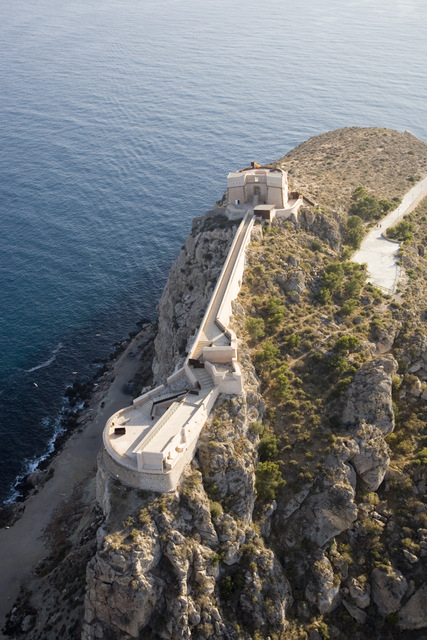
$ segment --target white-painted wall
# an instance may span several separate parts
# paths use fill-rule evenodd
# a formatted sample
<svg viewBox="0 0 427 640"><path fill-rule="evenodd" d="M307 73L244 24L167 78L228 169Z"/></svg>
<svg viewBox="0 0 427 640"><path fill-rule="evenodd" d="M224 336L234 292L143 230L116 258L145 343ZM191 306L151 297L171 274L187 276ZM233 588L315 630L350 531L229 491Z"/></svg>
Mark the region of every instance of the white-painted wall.
<svg viewBox="0 0 427 640"><path fill-rule="evenodd" d="M138 488L162 492L175 489L184 467L192 458L200 432L207 419L219 393L234 394L241 394L243 390L241 373L236 356L237 338L228 326L232 312L232 303L239 293L245 264L245 252L250 239L253 222L253 214L250 210L245 217L238 229L200 327L183 368L174 373L167 379L168 385L174 382L185 373L191 385L196 386L197 379L188 363L198 345L201 333L215 303L217 295L223 284L226 273L237 247L237 243L241 242L217 315L217 320L230 337L230 346L206 347L203 352L205 358L210 360L204 366L210 373L215 386L207 396L202 404L178 430L172 423L176 403L170 407L133 451L133 460L119 454L113 447L110 439L109 430L112 422L131 409L125 409L110 418L103 433L105 451L103 455L104 462L111 474L119 478L126 484ZM141 406L166 388L162 385L134 399L134 407ZM166 438L166 444L160 452L154 445L157 441L160 430L167 427L170 433L173 425L170 441ZM232 363L233 371L217 371L215 363Z"/></svg>

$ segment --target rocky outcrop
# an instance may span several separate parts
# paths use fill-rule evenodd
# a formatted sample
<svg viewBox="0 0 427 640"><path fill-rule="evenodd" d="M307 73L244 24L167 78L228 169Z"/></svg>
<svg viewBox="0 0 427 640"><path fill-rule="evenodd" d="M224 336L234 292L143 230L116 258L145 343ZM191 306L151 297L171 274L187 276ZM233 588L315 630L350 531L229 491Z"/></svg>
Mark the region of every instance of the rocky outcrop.
<svg viewBox="0 0 427 640"><path fill-rule="evenodd" d="M424 583L412 596L399 612L399 628L406 630L412 630L426 628L427 626L427 583Z"/></svg>
<svg viewBox="0 0 427 640"><path fill-rule="evenodd" d="M392 381L398 366L396 361L392 355L385 355L376 358L362 365L356 373L348 391L348 398L343 413L343 423L349 427L356 427L363 421L376 427L385 435L392 432L394 428L394 417L392 403Z"/></svg>
<svg viewBox="0 0 427 640"><path fill-rule="evenodd" d="M252 422L260 418L263 407L256 379L243 346L240 357L246 395L241 397L222 397L202 432L200 445L193 466L186 469L177 493L145 501L146 506L129 518L117 530L117 489L110 478L99 475L99 493L109 516L98 536L98 551L88 567L83 640L107 639L111 637L129 640L141 637L171 640L186 640L193 637L218 639L234 637L235 617L228 619L228 600L232 600L249 628L261 630L268 635L268 630L283 631L286 626L287 610L292 601L291 588L273 551L265 546L263 540L252 528L252 515L255 499L256 434L251 431ZM141 503L136 493L131 490L120 489L133 504Z"/></svg>
<svg viewBox="0 0 427 640"><path fill-rule="evenodd" d="M372 572L371 576L372 598L378 609L380 615L385 616L400 610L401 602L408 588L407 580L399 570L390 567L389 569L375 568Z"/></svg>
<svg viewBox="0 0 427 640"><path fill-rule="evenodd" d="M366 581L366 576L362 574L362 575L356 578L350 578L347 582L347 587L350 595L355 605L360 609L364 609L369 606L370 602L370 592L371 590L369 582Z"/></svg>
<svg viewBox="0 0 427 640"><path fill-rule="evenodd" d="M403 364L407 366L408 372L410 374L414 374L422 381L427 383L427 338L424 332L417 332L411 339L410 349L403 349L399 351L399 357Z"/></svg>
<svg viewBox="0 0 427 640"><path fill-rule="evenodd" d="M382 432L375 426L364 423L357 429L354 439L358 450L349 460L355 469L358 476L362 482L362 486L369 491L376 491L382 482L388 467L390 460L390 455L389 448L382 435Z"/></svg>
<svg viewBox="0 0 427 640"><path fill-rule="evenodd" d="M85 603L85 628L82 638L103 638L105 629L116 630L117 636L125 638L138 638L140 629L146 625L151 616L165 586L161 578L154 576L151 572L159 564L161 553L158 528L151 521L132 538L132 545L121 544L112 537L107 537L101 550L89 564L87 570L87 581L88 587Z"/></svg>
<svg viewBox="0 0 427 640"><path fill-rule="evenodd" d="M322 211L309 207L301 207L299 211L299 223L302 228L313 233L320 238L326 240L333 249L340 249L342 239L340 229L340 222L331 215L327 215Z"/></svg>
<svg viewBox="0 0 427 640"><path fill-rule="evenodd" d="M305 594L308 601L315 605L321 614L330 612L340 604L341 600L339 595L340 587L340 578L336 579L332 566L325 554L320 559L314 562L312 569L312 579L308 584L306 588Z"/></svg>
<svg viewBox="0 0 427 640"><path fill-rule="evenodd" d="M284 546L291 548L301 542L302 536L321 548L334 537L350 527L357 517L357 508L354 502L355 495L356 477L353 468L334 456L330 456L327 461L326 472L312 485L307 494L297 508L287 517L286 515L291 509L280 510L276 517L276 528L280 530L279 539Z"/></svg>

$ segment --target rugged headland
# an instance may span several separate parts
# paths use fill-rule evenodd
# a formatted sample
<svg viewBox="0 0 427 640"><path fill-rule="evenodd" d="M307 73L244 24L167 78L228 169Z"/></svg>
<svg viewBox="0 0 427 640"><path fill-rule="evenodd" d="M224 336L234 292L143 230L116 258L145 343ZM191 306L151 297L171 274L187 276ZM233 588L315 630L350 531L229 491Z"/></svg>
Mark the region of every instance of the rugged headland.
<svg viewBox="0 0 427 640"><path fill-rule="evenodd" d="M319 639L427 638L427 508L426 504L427 338L427 200L423 201L395 234L404 241L399 256L404 272L396 295L388 297L367 281L364 268L348 260L360 237L353 230L368 228L427 172L427 144L406 133L376 128L347 128L310 139L273 164L289 171L290 188L318 203L319 208L303 207L297 224L284 220L254 227L242 289L234 308L233 327L239 339L239 358L244 377L245 394L240 397L221 396L202 433L197 451L174 494L157 495L130 489L110 478L100 464L96 478L98 502L93 499L91 480L75 488L75 500L58 511L46 531L53 550L37 568L8 618L5 633L13 638L107 640L154 639ZM178 367L199 324L233 238L237 222L229 221L220 205L195 221L171 273L159 305L153 372L155 384Z"/></svg>

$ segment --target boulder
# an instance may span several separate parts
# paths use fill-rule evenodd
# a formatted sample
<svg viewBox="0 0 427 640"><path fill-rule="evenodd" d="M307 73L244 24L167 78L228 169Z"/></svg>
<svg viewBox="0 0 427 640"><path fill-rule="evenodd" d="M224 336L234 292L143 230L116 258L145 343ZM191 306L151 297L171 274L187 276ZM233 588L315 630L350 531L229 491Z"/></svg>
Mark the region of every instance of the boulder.
<svg viewBox="0 0 427 640"><path fill-rule="evenodd" d="M312 542L321 547L334 537L351 526L357 517L357 508L354 502L356 479L356 475L352 467L332 456L331 456L327 461L327 472L324 477L312 486L302 503L297 507L298 502L291 508L287 508L288 517L283 521L281 539L285 546L291 547L301 542L301 538L305 537Z"/></svg>
<svg viewBox="0 0 427 640"><path fill-rule="evenodd" d="M312 571L312 577L307 586L305 592L305 596L309 602L317 606L320 614L328 613L334 610L340 603L340 598L339 594L340 588L340 580L336 578L329 560L324 554L320 559L313 564Z"/></svg>
<svg viewBox="0 0 427 640"><path fill-rule="evenodd" d="M407 630L413 630L427 627L427 583L424 583L414 594L402 608L399 613L399 628Z"/></svg>
<svg viewBox="0 0 427 640"><path fill-rule="evenodd" d="M370 605L370 596L371 588L369 583L365 580L363 575L357 578L350 578L347 583L348 590L351 597L355 604L358 608L363 609Z"/></svg>
<svg viewBox="0 0 427 640"><path fill-rule="evenodd" d="M342 603L343 605L350 615L360 624L365 624L367 616L366 612L360 609L356 606L348 602L344 599L343 598Z"/></svg>
<svg viewBox="0 0 427 640"><path fill-rule="evenodd" d="M385 436L394 430L394 416L392 404L392 380L397 371L398 366L396 361L392 355L385 355L374 359L362 365L356 373L348 390L347 400L343 413L343 423L349 427L358 427L362 421L376 426Z"/></svg>
<svg viewBox="0 0 427 640"><path fill-rule="evenodd" d="M386 616L391 613L398 611L401 605L401 601L407 590L408 586L407 580L399 570L391 568L388 570L376 567L371 574L371 578L372 598L378 609L378 611L382 616Z"/></svg>
<svg viewBox="0 0 427 640"><path fill-rule="evenodd" d="M355 435L355 440L358 445L358 451L350 460L363 484L365 489L369 491L376 491L382 482L388 467L390 460L390 450L382 435L381 431L375 426L363 423L358 429Z"/></svg>

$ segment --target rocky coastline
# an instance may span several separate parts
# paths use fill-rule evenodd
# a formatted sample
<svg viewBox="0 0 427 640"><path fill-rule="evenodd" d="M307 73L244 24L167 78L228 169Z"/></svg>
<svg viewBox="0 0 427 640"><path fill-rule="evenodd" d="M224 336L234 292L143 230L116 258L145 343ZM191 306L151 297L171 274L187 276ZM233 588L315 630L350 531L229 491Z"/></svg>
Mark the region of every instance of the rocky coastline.
<svg viewBox="0 0 427 640"><path fill-rule="evenodd" d="M133 380L128 381L126 391L130 398L137 395L141 387L150 386L152 379L152 363L154 356L154 340L157 326L144 318L136 322L138 329L130 333L126 339L114 345L112 350L108 357L98 362L99 366L91 379L83 382L76 379L72 385L66 389L64 396L65 405L61 412L61 419L59 433L54 442L52 451L42 459L35 470L21 478L14 487L18 495L13 503L0 505L0 528L11 526L22 514L25 508L25 502L34 492L39 490L52 475L51 466L55 458L63 449L66 443L75 432L83 429L90 419L94 408L99 402L99 398L103 395L111 382L113 369L119 358L135 339L142 342L140 347L142 359L141 367L135 376Z"/></svg>

